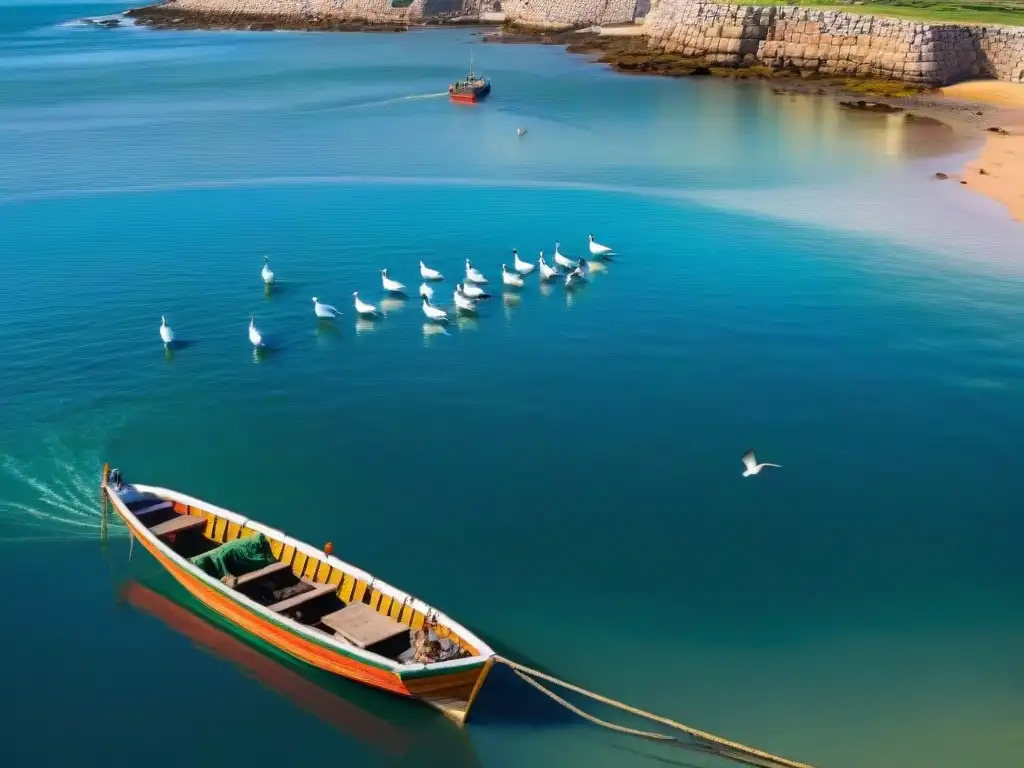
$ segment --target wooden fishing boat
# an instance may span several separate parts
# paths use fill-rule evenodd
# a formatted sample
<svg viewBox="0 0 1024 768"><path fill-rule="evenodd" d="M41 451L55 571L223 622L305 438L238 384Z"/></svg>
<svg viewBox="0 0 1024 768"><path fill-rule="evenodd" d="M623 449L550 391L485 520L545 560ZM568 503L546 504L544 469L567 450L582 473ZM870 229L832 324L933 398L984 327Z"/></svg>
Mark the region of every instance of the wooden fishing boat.
<svg viewBox="0 0 1024 768"><path fill-rule="evenodd" d="M265 642L317 668L386 691L424 701L457 722L464 723L495 658L493 650L470 631L430 605L333 556L330 543L320 550L243 516L168 488L125 483L119 470L103 466L102 493L141 544L192 595L211 610Z"/></svg>
<svg viewBox="0 0 1024 768"><path fill-rule="evenodd" d="M476 103L489 95L491 88L489 79L475 75L471 70L466 77L449 85L450 101L462 103Z"/></svg>
<svg viewBox="0 0 1024 768"><path fill-rule="evenodd" d="M475 103L488 96L491 90L491 85L488 78L475 75L473 69L473 58L471 53L469 72L467 76L449 85L448 91L451 101L462 103Z"/></svg>

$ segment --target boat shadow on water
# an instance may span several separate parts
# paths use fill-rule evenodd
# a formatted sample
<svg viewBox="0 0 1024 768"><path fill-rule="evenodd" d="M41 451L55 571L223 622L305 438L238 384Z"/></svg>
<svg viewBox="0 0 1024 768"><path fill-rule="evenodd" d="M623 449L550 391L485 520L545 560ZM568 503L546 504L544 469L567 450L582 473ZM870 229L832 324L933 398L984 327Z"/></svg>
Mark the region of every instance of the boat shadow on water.
<svg viewBox="0 0 1024 768"><path fill-rule="evenodd" d="M466 731L434 711L409 704L384 693L321 672L254 638L237 632L232 625L201 605L174 583L163 585L158 576L129 578L117 587L117 598L142 613L157 619L201 649L230 664L303 711L330 725L349 738L389 759L389 766L424 765L432 756L455 768L481 768L482 764Z"/></svg>
<svg viewBox="0 0 1024 768"><path fill-rule="evenodd" d="M503 664L496 664L489 675L474 706L471 727L531 726L536 727L563 727L569 724L577 725L581 723L580 718L518 678L514 672ZM492 648L496 654L547 674L555 674L548 667L506 644L474 628L474 632Z"/></svg>

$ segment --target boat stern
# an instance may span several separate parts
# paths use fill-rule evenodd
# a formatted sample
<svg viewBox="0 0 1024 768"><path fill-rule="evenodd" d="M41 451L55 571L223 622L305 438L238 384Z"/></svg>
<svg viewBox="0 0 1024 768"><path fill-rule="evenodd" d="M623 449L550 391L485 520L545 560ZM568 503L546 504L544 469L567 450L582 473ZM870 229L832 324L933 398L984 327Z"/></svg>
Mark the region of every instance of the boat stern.
<svg viewBox="0 0 1024 768"><path fill-rule="evenodd" d="M489 80L484 79L475 83L456 83L449 86L449 95L451 101L461 103L475 103L484 98L490 93L491 87Z"/></svg>

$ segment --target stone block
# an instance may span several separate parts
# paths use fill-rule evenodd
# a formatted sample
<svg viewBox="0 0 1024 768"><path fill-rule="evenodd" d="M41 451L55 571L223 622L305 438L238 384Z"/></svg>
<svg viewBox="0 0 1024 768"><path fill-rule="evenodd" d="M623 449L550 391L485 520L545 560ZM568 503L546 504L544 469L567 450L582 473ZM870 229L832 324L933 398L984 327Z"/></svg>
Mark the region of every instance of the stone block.
<svg viewBox="0 0 1024 768"><path fill-rule="evenodd" d="M761 41L754 39L744 39L740 41L740 47L739 52L743 55L756 55Z"/></svg>
<svg viewBox="0 0 1024 768"><path fill-rule="evenodd" d="M889 71L906 78L964 77L974 72L1024 83L1024 28L931 24L791 6L727 6L701 0L657 0L647 17L648 43L653 50L664 50L685 39L689 48L705 49L725 58L756 55L766 62L799 61L810 67L824 61L823 70L854 72L866 65L877 71ZM505 10L510 20L582 24L630 19L635 8L635 0L596 1L589 0L505 0ZM323 8L321 14L347 18L357 16L382 20L423 15L423 0L417 0L408 12L395 13L386 0L315 0ZM267 1L266 12L308 12L307 3L290 0ZM235 7L247 0L178 0L180 5L195 4Z"/></svg>

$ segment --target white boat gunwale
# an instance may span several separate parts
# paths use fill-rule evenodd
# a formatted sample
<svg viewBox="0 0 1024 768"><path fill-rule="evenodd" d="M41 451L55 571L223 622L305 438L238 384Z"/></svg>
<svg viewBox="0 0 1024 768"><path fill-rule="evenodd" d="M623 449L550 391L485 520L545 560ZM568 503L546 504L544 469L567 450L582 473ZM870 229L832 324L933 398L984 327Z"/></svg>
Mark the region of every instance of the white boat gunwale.
<svg viewBox="0 0 1024 768"><path fill-rule="evenodd" d="M378 666L382 666L397 674L430 669L444 670L474 666L494 656L494 651L475 634L437 609L377 578L365 571L261 523L183 493L162 487L131 483L125 485L126 489L133 489L141 493L150 493L170 501L176 501L189 507L203 510L279 541L285 546L290 546L368 584L388 596L404 601L425 616L434 616L440 624L449 628L477 650L477 655L443 662L404 664L358 647L326 633L301 624L284 615L271 611L203 571L163 542L139 521L114 489L108 494L134 535L143 538L204 584L263 617L286 626L311 641L332 646L347 654L358 656Z"/></svg>

